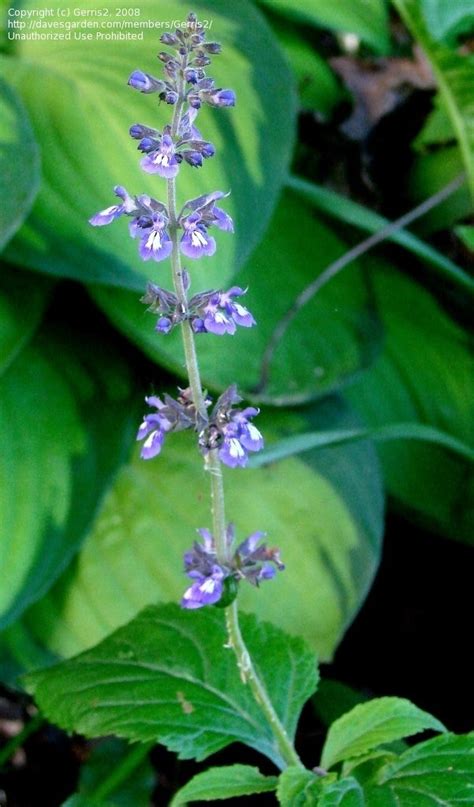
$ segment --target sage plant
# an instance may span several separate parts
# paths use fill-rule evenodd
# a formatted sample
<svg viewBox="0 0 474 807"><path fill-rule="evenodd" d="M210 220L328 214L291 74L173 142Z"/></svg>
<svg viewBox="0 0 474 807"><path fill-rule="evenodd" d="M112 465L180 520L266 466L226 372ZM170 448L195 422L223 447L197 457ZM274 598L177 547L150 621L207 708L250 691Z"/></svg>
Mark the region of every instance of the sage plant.
<svg viewBox="0 0 474 807"><path fill-rule="evenodd" d="M160 454L166 437L172 432L186 429L195 432L197 446L210 477L212 529L198 528L200 538L184 556L184 569L191 583L180 600L182 607L190 610L208 606L225 607L229 648L235 653L243 685L248 684L271 726L282 757L289 765L301 763L264 687L246 647L239 626L237 599L239 584L245 580L256 587L284 568L277 549L269 548L264 541L265 533L256 531L237 544L234 526L226 521L222 465L236 468L245 466L250 452L262 450L263 438L254 421L260 410L251 406L242 408L236 386L232 385L213 403L202 388L194 338L212 338L235 333L238 327L252 327L256 324L252 315L240 300L247 291L235 285L227 290L213 289L190 296L193 261L213 255L217 248L214 230L233 231L233 221L224 208L226 193L216 190L186 201L178 208L177 188L180 172L200 167L216 154L214 146L204 138L196 124L200 109L206 104L214 108L235 107L236 99L233 90L218 87L206 72L212 56L221 53L219 43L205 41L205 31L194 13L189 13L185 26L163 34L160 42L169 49L157 55L163 66L164 78L159 78L139 70L133 71L128 82L133 89L153 95L173 109L171 122L160 129L139 123L131 126L130 133L142 155L140 162L142 170L166 181L166 201L160 201L145 194L131 196L121 185L114 189L119 202L96 214L89 221L94 226L108 225L122 216L129 217L129 235L138 241L138 252L142 260L161 262L170 258L173 284L172 290L150 282L141 300L156 317L157 338L164 338L175 327L181 328L189 385L174 398L167 394L148 396L145 401L152 412L145 414L136 438L142 442L141 457L148 461ZM187 259L185 268L182 264L182 256Z"/></svg>

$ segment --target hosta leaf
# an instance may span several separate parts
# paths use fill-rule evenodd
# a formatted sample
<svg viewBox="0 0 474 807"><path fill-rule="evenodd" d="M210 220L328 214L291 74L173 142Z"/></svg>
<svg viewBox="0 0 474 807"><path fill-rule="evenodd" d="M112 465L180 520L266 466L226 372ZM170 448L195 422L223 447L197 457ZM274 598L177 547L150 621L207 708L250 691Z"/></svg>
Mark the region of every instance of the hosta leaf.
<svg viewBox="0 0 474 807"><path fill-rule="evenodd" d="M296 3L286 0L261 0L263 6L268 6L271 10L301 22L310 23L319 27L326 27L338 31L355 34L379 52L386 52L389 47L389 38L387 9L383 0L364 0L355 6L350 0L340 0L336 3L328 3L324 0L300 0Z"/></svg>
<svg viewBox="0 0 474 807"><path fill-rule="evenodd" d="M377 362L346 392L346 396L363 415L371 427L397 422L420 422L446 433L472 447L474 443L472 408L474 370L470 338L441 308L420 285L376 262L373 275L374 292L386 331L384 350ZM472 462L433 444L399 440L380 444L380 453L390 493L400 505L446 535L467 540L472 539L473 487L474 478Z"/></svg>
<svg viewBox="0 0 474 807"><path fill-rule="evenodd" d="M368 443L306 454L262 469L228 471L225 476L227 517L236 523L238 537L244 537L261 528L267 531L270 544L280 546L287 570L257 591L249 585L241 586L240 603L290 632L302 634L324 658L329 658L368 590L378 563L383 525L383 501L374 449ZM149 464L137 458L120 472L81 553L56 586L28 615L27 623L37 640L58 654L70 656L90 646L135 615L140 608L159 599L179 601L187 584L182 572L182 555L191 545L197 527L210 526L207 492L209 483L190 434L177 434L167 441L163 456ZM258 423L267 436L316 421L321 425L351 422L351 417L335 399L306 413L273 413Z"/></svg>
<svg viewBox="0 0 474 807"><path fill-rule="evenodd" d="M457 0L453 3L446 3L445 0L423 0L423 9L426 19L427 25L433 38L439 41L449 41L455 44L455 37L462 33L471 33L474 25L474 11L470 0Z"/></svg>
<svg viewBox="0 0 474 807"><path fill-rule="evenodd" d="M40 278L33 283L29 274L18 269L13 270L3 265L0 269L0 376L4 373L12 362L32 336L39 324L48 301L52 283Z"/></svg>
<svg viewBox="0 0 474 807"><path fill-rule="evenodd" d="M96 509L129 440L130 397L129 373L106 343L101 347L83 337L80 350L74 350L66 332L42 331L10 364L0 380L2 402L0 432L1 447L0 550L3 583L0 587L0 624L3 628L46 591L67 565L93 520ZM114 406L114 418L110 418L109 406Z"/></svg>
<svg viewBox="0 0 474 807"><path fill-rule="evenodd" d="M97 646L74 659L28 677L27 684L45 715L68 731L75 730L90 737L112 733L131 740L155 740L178 752L180 757L201 759L235 741L242 742L266 755L280 767L284 764L271 729L248 687L243 686L234 655L224 647L227 635L223 610L209 608L190 613L172 604L147 609ZM298 716L305 701L314 690L316 683L316 660L299 639L288 637L270 624L260 623L251 615L241 615L242 632L261 679L271 696L273 705L290 738L294 736Z"/></svg>
<svg viewBox="0 0 474 807"><path fill-rule="evenodd" d="M241 330L235 340L227 335L219 339L201 335L196 338L203 383L208 387L222 389L236 381L242 391L251 391L259 380L263 353L277 322L288 311L297 295L335 259L345 252L345 245L321 222L311 216L303 204L290 194L280 203L265 239L236 279L239 285L249 290L244 302L255 317L259 327ZM349 276L343 273L302 309L276 349L270 369L269 385L257 398L280 404L291 404L327 394L372 362L378 348L379 332L363 274L357 264L351 267ZM157 361L181 375L183 371L181 336L178 329L157 339L152 315L146 315L135 294L115 289L93 289L94 297L115 324Z"/></svg>
<svg viewBox="0 0 474 807"><path fill-rule="evenodd" d="M215 767L196 775L195 777L176 793L170 804L170 807L180 807L194 801L211 801L227 799L259 793L270 792L276 789L278 779L274 776L263 776L257 768L246 765L235 764L237 765Z"/></svg>
<svg viewBox="0 0 474 807"><path fill-rule="evenodd" d="M453 48L437 41L427 26L432 0L392 0L395 6L414 37L426 53L431 63L446 110L451 119L454 131L458 140L472 194L474 195L474 101L472 95L472 85L474 78L474 56L470 54L462 54Z"/></svg>
<svg viewBox="0 0 474 807"><path fill-rule="evenodd" d="M377 785L366 788L366 807L440 807L446 805L450 807L466 807L472 803L474 787L474 733L466 735L447 734L417 745L407 751L394 761L381 768L377 776Z"/></svg>
<svg viewBox="0 0 474 807"><path fill-rule="evenodd" d="M8 249L10 259L35 269L83 280L139 289L157 268L138 259L137 242L130 239L125 221L100 230L87 225L90 215L112 204L112 186L122 184L132 193L148 193L159 198L167 195L165 180L141 171L135 142L128 136L129 125L138 122L159 128L169 122L172 109L163 103L158 109L156 95L143 95L126 86L129 75L137 66L155 75L158 71L156 55L159 34L165 30L145 24L185 19L190 7L187 0L160 0L158 7L153 0L138 0L136 7L141 13L132 21L144 25L138 31L144 40L103 41L105 20L117 23L116 2L104 0L92 42L76 41L76 29L67 42L26 40L17 42L14 55L1 60L2 73L20 93L27 108L42 152L44 182L28 223ZM218 151L200 172L184 164L179 178L178 203L214 189L233 190L225 206L236 221L236 236L219 232L217 256L205 259L206 284L223 282L252 251L265 229L291 154L294 124L294 99L292 79L276 40L260 14L245 0L233 5L219 0L197 0L192 10L212 24L212 35L223 44L223 54L213 61L212 72L219 86L235 88L239 107L225 110L203 109L198 126ZM68 10L70 22L78 22L73 1L55 0L47 7L64 15L51 21L60 22ZM24 12L42 9L40 0L29 0L21 5Z"/></svg>
<svg viewBox="0 0 474 807"><path fill-rule="evenodd" d="M331 726L322 753L321 762L322 768L329 768L338 762L365 754L381 745L398 740L428 729L444 731L444 726L436 719L405 699L393 697L383 697L359 704L335 721Z"/></svg>
<svg viewBox="0 0 474 807"><path fill-rule="evenodd" d="M0 251L20 226L29 212L39 187L40 173L39 152L25 107L15 92L0 79L0 196L2 203L0 210Z"/></svg>

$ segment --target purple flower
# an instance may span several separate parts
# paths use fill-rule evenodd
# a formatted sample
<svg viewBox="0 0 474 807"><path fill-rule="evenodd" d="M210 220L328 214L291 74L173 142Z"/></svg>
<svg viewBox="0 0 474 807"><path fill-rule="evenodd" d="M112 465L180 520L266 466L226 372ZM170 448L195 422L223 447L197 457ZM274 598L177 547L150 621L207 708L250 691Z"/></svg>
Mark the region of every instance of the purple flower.
<svg viewBox="0 0 474 807"><path fill-rule="evenodd" d="M193 303L197 314L190 320L195 333L206 332L222 335L226 333L234 334L237 326L250 327L256 324L254 318L246 308L239 303L234 302L233 298L245 294L245 290L235 286L225 292L215 291L217 292L198 295L190 300L190 309L193 310Z"/></svg>
<svg viewBox="0 0 474 807"><path fill-rule="evenodd" d="M151 217L150 222L146 221L142 224L135 221L131 222L130 230L133 237L140 236L139 253L143 260L147 260L152 259L158 262L167 258L170 254L172 250L172 242L166 228L167 220L163 214L156 212Z"/></svg>
<svg viewBox="0 0 474 807"><path fill-rule="evenodd" d="M180 242L181 252L189 258L197 259L204 255L211 256L216 252L216 244L215 239L207 234L207 227L199 213L194 213L181 220L181 225L185 231Z"/></svg>
<svg viewBox="0 0 474 807"><path fill-rule="evenodd" d="M147 154L141 161L140 165L145 171L152 174L157 173L166 178L171 178L175 177L179 169L179 161L176 156L173 141L169 134L163 134L159 148Z"/></svg>
<svg viewBox="0 0 474 807"><path fill-rule="evenodd" d="M222 440L218 450L219 459L229 467L245 467L248 460L248 451L256 452L262 449L264 445L263 437L260 432L248 419L255 417L259 412L258 408L248 407L243 410L235 410L231 409L228 413L228 422L221 427Z"/></svg>
<svg viewBox="0 0 474 807"><path fill-rule="evenodd" d="M165 90L166 83L140 70L136 70L129 76L128 84L135 89L143 93L151 93Z"/></svg>
<svg viewBox="0 0 474 807"><path fill-rule="evenodd" d="M88 222L94 226L102 226L110 224L114 220L125 214L129 214L134 212L138 209L134 200L122 186L115 186L114 189L115 195L123 200L121 204L111 206L101 211L90 218Z"/></svg>
<svg viewBox="0 0 474 807"><path fill-rule="evenodd" d="M150 459L156 456L160 453L166 433L173 428L173 423L168 419L163 411L167 408L164 403L156 396L145 397L146 404L156 407L158 411L156 413L145 415L137 434L137 440L145 440L141 450L140 456L144 459Z"/></svg>
<svg viewBox="0 0 474 807"><path fill-rule="evenodd" d="M186 591L181 602L182 608L193 609L215 604L222 599L225 605L236 596L238 581L245 579L253 585L258 586L261 581L271 579L276 575L276 569L283 570L285 565L281 562L278 548L268 548L261 540L266 534L258 531L248 537L233 551L235 532L233 524L229 524L226 529L226 546L227 560L218 562L214 538L208 529L197 529L203 540L202 544L195 541L192 548L184 554L184 562L185 572L194 582Z"/></svg>
<svg viewBox="0 0 474 807"><path fill-rule="evenodd" d="M235 106L236 98L234 91L229 89L218 89L205 95L204 100L213 107L231 107Z"/></svg>
<svg viewBox="0 0 474 807"><path fill-rule="evenodd" d="M195 609L218 602L222 595L223 589L223 581L225 574L222 568L217 564L213 566L210 574L204 575L198 571L192 571L188 572L188 576L196 581L185 592L181 601L181 607L188 609Z"/></svg>

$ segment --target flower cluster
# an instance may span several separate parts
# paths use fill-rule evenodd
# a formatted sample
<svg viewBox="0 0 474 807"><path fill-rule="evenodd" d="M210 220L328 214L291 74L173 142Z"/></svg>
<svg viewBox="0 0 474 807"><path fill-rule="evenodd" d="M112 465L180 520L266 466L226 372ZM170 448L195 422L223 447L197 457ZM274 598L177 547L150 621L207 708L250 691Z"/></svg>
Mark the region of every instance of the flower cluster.
<svg viewBox="0 0 474 807"><path fill-rule="evenodd" d="M165 393L162 400L156 396L150 396L145 398L146 403L151 407L155 408L156 412L145 415L137 433L137 441L144 440L141 452L142 459L151 459L160 453L166 434L171 431L179 431L185 429L202 427L202 422L192 400L190 388L179 390L178 400L173 399ZM206 404L210 405L210 400L206 400Z"/></svg>
<svg viewBox="0 0 474 807"><path fill-rule="evenodd" d="M283 570L285 565L281 562L278 549L267 547L265 543L260 543L265 534L259 531L252 534L247 538L232 552L235 536L234 526L229 524L226 531L228 562L218 562L214 537L207 528L197 530L203 540L203 544L195 541L192 549L184 554L184 563L185 571L193 583L184 593L181 604L185 609L194 609L218 603L225 605L237 595L237 583L244 578L253 585L258 586L261 581L273 578L277 570Z"/></svg>
<svg viewBox="0 0 474 807"><path fill-rule="evenodd" d="M179 394L176 400L165 394L162 401L158 396L150 396L145 399L148 405L155 408L156 412L145 415L137 434L137 441L144 441L141 452L142 459L151 459L159 454L167 433L191 428L198 432L201 451L206 456L210 450L216 449L221 462L232 468L246 465L248 458L248 452L256 452L263 448L263 436L250 420L260 412L255 408L236 409L234 405L242 400L233 385L220 396L206 421L195 408L190 389L179 390ZM211 401L207 396L205 400L206 407L210 407Z"/></svg>
<svg viewBox="0 0 474 807"><path fill-rule="evenodd" d="M242 305L234 300L247 292L236 285L227 291L213 290L196 294L188 302L186 307L180 302L177 295L149 282L146 293L140 300L149 306L148 310L159 315L156 325L156 330L162 333L169 333L173 327L188 319L195 333L212 333L217 335L234 334L237 326L250 327L256 324L252 314ZM184 270L185 285L188 289L188 274Z"/></svg>
<svg viewBox="0 0 474 807"><path fill-rule="evenodd" d="M141 155L140 166L145 173L164 178L168 185L167 204L146 194L132 195L120 184L114 189L118 202L95 214L89 221L94 226L103 227L122 217L129 218L129 235L138 242L138 253L143 260L162 261L173 255L173 292L150 282L142 300L157 317L156 331L167 334L177 325L185 325L192 340L192 333L234 334L238 326L248 328L256 324L253 316L239 300L247 291L235 285L228 289L212 289L189 296L190 278L187 270L180 268L178 251L191 260L213 255L218 247L211 228L233 232L233 220L218 203L228 195L221 191L206 193L186 201L179 212L176 207L174 182L184 164L197 169L216 153L214 145L205 139L195 124L200 108L206 104L212 107L233 107L236 101L234 91L219 87L205 73L213 55L220 53L220 44L205 41L205 30L191 12L186 25L162 34L161 43L172 50L158 53L164 72L163 80L141 70L134 70L127 83L140 93L157 95L160 100L174 107L172 121L158 128L135 122L128 130ZM198 445L207 462L215 459L232 468L246 466L249 454L263 449L263 437L252 421L259 411L256 407L237 408L241 400L234 384L222 394L211 409L211 400L199 390L195 402L190 388L180 389L176 400L165 393L162 397L153 395L144 399L152 411L145 415L138 431L137 440L142 442L141 457L147 461L160 454L166 435L171 432L191 428L198 436ZM263 533L256 531L234 549L234 528L229 526L226 532L226 547L217 553L213 535L206 529L199 530L203 543L196 543L185 556L185 571L193 582L184 595L182 605L189 610L217 602L224 605L235 596L239 581L244 578L254 585L275 575L275 570L284 568L276 549L269 549L262 541ZM198 371L195 365L192 375L195 390ZM193 361L188 344L188 361Z"/></svg>
<svg viewBox="0 0 474 807"><path fill-rule="evenodd" d="M262 449L264 444L262 435L250 420L260 412L256 407L247 407L243 409L238 409L233 406L242 400L237 392L234 384L221 395L212 411L207 425L198 438L204 456L210 451L216 449L221 462L230 467L234 468L239 466L243 467L247 464L249 452L256 452Z"/></svg>
<svg viewBox="0 0 474 807"><path fill-rule="evenodd" d="M168 231L170 218L167 208L163 203L145 194L132 197L122 186L116 186L113 191L122 200L122 204L113 205L95 214L89 221L94 226L105 226L124 215L131 218L129 229L131 237L139 239L139 253L143 260L153 259L159 261L166 259L172 252L172 242ZM198 259L204 255L211 256L216 250L216 243L214 238L206 232L213 225L222 230L233 231L233 223L230 216L213 203L227 194L218 191L187 201L178 217L177 226L184 231L180 240L180 251L189 258Z"/></svg>

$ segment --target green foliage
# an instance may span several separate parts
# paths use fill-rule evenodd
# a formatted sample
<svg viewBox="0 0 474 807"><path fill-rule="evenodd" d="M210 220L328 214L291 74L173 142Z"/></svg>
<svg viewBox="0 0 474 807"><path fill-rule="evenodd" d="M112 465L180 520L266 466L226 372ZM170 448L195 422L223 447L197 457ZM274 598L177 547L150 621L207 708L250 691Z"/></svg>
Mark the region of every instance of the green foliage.
<svg viewBox="0 0 474 807"><path fill-rule="evenodd" d="M453 27L459 32L458 22L465 23L469 15L472 22L472 9L468 12L464 5L452 4L456 7L454 13L447 10L448 4L443 4L443 12L439 0L392 0L395 6L416 40L424 50L431 62L446 111L450 118L462 155L472 195L474 196L474 102L472 96L472 83L474 79L474 55L462 54L438 39L453 33ZM441 27L437 26L441 16Z"/></svg>
<svg viewBox="0 0 474 807"><path fill-rule="evenodd" d="M233 742L240 741L268 756L278 767L283 764L271 730L249 688L242 685L233 653L222 651L227 637L223 611L210 608L197 613L182 610L176 604L149 608L94 648L73 659L46 670L31 674L25 679L44 715L68 731L74 730L91 737L112 733L133 741L159 741L184 758L202 759ZM267 690L272 696L273 705L289 736L293 737L301 708L316 687L316 659L300 639L289 637L267 623L259 623L254 616L242 616L242 630L248 647Z"/></svg>
<svg viewBox="0 0 474 807"><path fill-rule="evenodd" d="M384 697L360 704L334 722L331 726L322 752L321 765L325 768L329 768L340 761L365 754L377 747L428 729L445 732L445 727L435 718L419 709L407 700L394 697Z"/></svg>
<svg viewBox="0 0 474 807"><path fill-rule="evenodd" d="M257 768L245 765L237 765L214 767L197 775L176 793L170 804L170 807L180 807L194 801L210 801L226 799L274 791L277 785L277 776L263 776Z"/></svg>
<svg viewBox="0 0 474 807"><path fill-rule="evenodd" d="M385 53L389 48L387 9L384 0L366 0L362 3L356 5L350 0L339 0L333 3L329 3L324 0L298 0L297 4L289 0L261 0L263 5L280 14L303 23L309 23L319 27L331 28L344 33L352 33L356 35L378 52Z"/></svg>
<svg viewBox="0 0 474 807"><path fill-rule="evenodd" d="M290 194L279 205L266 238L238 276L238 283L244 288L249 285L248 304L258 324L257 328L240 332L237 339L224 341L196 337L203 383L208 387L222 389L235 382L243 393L249 394L258 381L263 353L276 323L286 312L291 301L333 260L345 251L345 246L326 226L309 215L302 204ZM272 363L269 386L258 398L271 403L291 405L330 393L371 363L376 353L379 333L371 307L365 277L356 264L351 270L351 276L341 275L303 309L278 346ZM177 328L163 340L157 340L149 316L144 316L143 308L137 304L136 296L121 290L97 289L92 291L95 299L115 324L153 359L178 374L183 374L181 337ZM242 351L247 357L242 363Z"/></svg>
<svg viewBox="0 0 474 807"><path fill-rule="evenodd" d="M239 603L284 629L304 636L325 660L330 658L341 636L361 604L378 565L383 525L383 502L380 477L375 452L368 442L325 451L311 452L261 470L228 472L225 477L228 514L234 514L239 540L264 525L271 545L278 545L289 570L271 584L262 585L258 591L244 583L240 588ZM161 600L179 600L187 583L182 571L182 555L191 545L196 527L211 526L204 492L209 484L189 434L175 435L165 445L166 455L154 462L145 463L137 457L120 471L80 554L53 589L28 613L25 625L41 645L64 657L84 650L133 617L143 606ZM317 423L321 426L354 422L349 412L335 400L306 411L305 416L283 412L261 416L263 430L268 436L286 428L297 429Z"/></svg>
<svg viewBox="0 0 474 807"><path fill-rule="evenodd" d="M29 605L43 595L68 564L83 539L113 472L123 460L130 438L131 401L128 371L117 355L104 344L100 349L94 347L94 359L91 363L92 343L84 339L82 353L74 354L66 332L44 328L30 344L15 352L0 380L2 402L0 436L2 457L0 510L1 516L0 552L3 574L10 584L0 590L0 625L5 628ZM114 419L110 419L109 406L114 406ZM64 364L58 367L58 354Z"/></svg>
<svg viewBox="0 0 474 807"><path fill-rule="evenodd" d="M32 283L30 274L19 270L11 271L5 265L0 268L0 377L5 372L31 338L40 323L42 317L49 299L51 284L46 280Z"/></svg>
<svg viewBox="0 0 474 807"><path fill-rule="evenodd" d="M64 42L19 41L13 55L0 60L1 75L19 92L28 111L42 154L43 180L38 198L28 222L8 249L8 256L13 262L56 275L140 290L152 275L152 268L137 258L137 242L130 239L123 221L99 232L86 222L97 210L111 205L114 185L122 184L132 193L159 194L156 177L138 171L136 145L127 134L127 126L140 120L159 127L168 122L170 108L164 105L157 109L156 96L144 96L125 85L134 66L156 73L156 29L145 30L143 41L125 41L118 49L115 41L67 41L67 58L64 58ZM206 258L204 286L223 284L259 242L271 213L290 158L294 132L294 85L275 38L253 6L243 0L238 5L215 2L197 3L195 11L211 18L226 53L214 66L219 85L232 87L238 95L239 115L232 110L203 110L202 125L221 156L207 162L205 171L183 171L179 187L179 202L213 189L233 190L225 206L236 222L236 236L218 235L219 251L215 258ZM187 0L160 0L158 11L154 0L140 0L141 19L183 20L189 10ZM69 8L73 20L73 1L54 0L49 8ZM113 17L117 5L111 0L105 0L101 7ZM38 0L30 0L22 6L26 11L44 8ZM255 70L264 51L265 71Z"/></svg>
<svg viewBox="0 0 474 807"><path fill-rule="evenodd" d="M359 381L346 391L346 396L372 427L393 422L421 422L447 433L471 446L474 442L471 406L473 391L473 359L469 335L447 315L431 296L420 286L376 262L373 276L374 290L385 329L385 346L379 360ZM444 534L459 539L472 540L471 514L473 470L471 461L435 445L401 441L381 444L380 453L389 491L401 506Z"/></svg>
<svg viewBox="0 0 474 807"><path fill-rule="evenodd" d="M115 738L106 738L93 746L89 756L81 768L77 793L66 801L61 807L149 807L151 794L155 777L151 765L146 758L149 748L143 744L131 746Z"/></svg>
<svg viewBox="0 0 474 807"><path fill-rule="evenodd" d="M321 797L317 803L318 807L365 807L364 792L355 778L348 777L331 784L323 790Z"/></svg>
<svg viewBox="0 0 474 807"><path fill-rule="evenodd" d="M294 766L290 766L283 771L278 780L277 797L280 804L284 807L311 807L317 803L318 796L321 791L321 784L319 779L311 771Z"/></svg>
<svg viewBox="0 0 474 807"><path fill-rule="evenodd" d="M378 772L374 785L366 790L367 807L425 807L435 807L441 803L448 804L452 807L468 804L471 799L474 785L474 734L462 735L447 734L415 746L404 753L397 759L384 765Z"/></svg>
<svg viewBox="0 0 474 807"><path fill-rule="evenodd" d="M21 225L29 212L39 187L40 173L39 152L25 108L16 93L0 80L0 196L2 203L0 210L0 251Z"/></svg>

